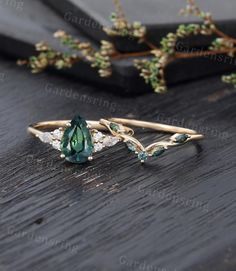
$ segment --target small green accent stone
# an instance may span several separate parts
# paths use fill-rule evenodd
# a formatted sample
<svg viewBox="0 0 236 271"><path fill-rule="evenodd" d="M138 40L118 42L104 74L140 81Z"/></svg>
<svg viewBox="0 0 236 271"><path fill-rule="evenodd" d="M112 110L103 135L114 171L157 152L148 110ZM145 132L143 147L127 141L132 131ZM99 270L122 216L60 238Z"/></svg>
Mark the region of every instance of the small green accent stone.
<svg viewBox="0 0 236 271"><path fill-rule="evenodd" d="M175 142L180 143L184 143L189 137L189 136L185 134L180 134L182 135L177 135L175 138Z"/></svg>
<svg viewBox="0 0 236 271"><path fill-rule="evenodd" d="M165 148L162 146L157 146L153 152L152 155L153 157L157 157L161 155L165 152Z"/></svg>
<svg viewBox="0 0 236 271"><path fill-rule="evenodd" d="M138 159L142 161L146 161L148 158L148 154L145 152L143 151L138 154Z"/></svg>
<svg viewBox="0 0 236 271"><path fill-rule="evenodd" d="M88 161L88 157L92 155L94 147L92 142L92 138L89 129L87 128L87 124L85 120L79 116L76 116L71 122L71 126L66 128L64 132L63 136L61 140L61 149L62 153L65 157L66 160L72 163L83 163Z"/></svg>
<svg viewBox="0 0 236 271"><path fill-rule="evenodd" d="M120 129L118 124L114 123L110 123L110 126L111 130L115 131L116 132L120 131L118 130Z"/></svg>
<svg viewBox="0 0 236 271"><path fill-rule="evenodd" d="M128 141L127 143L126 141L127 146L130 151L135 152L136 151L136 147L132 142Z"/></svg>
<svg viewBox="0 0 236 271"><path fill-rule="evenodd" d="M111 20L115 20L117 18L117 14L114 12L113 11L109 17Z"/></svg>

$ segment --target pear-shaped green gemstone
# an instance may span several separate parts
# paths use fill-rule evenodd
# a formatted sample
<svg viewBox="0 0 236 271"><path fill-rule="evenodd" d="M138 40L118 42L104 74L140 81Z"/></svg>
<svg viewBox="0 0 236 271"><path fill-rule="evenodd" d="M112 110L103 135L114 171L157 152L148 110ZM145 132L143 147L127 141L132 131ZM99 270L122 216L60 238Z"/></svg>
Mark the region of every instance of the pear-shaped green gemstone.
<svg viewBox="0 0 236 271"><path fill-rule="evenodd" d="M83 163L87 161L88 161L88 157L92 156L93 150L94 148L92 138L89 129L87 128L87 124L85 120L79 116L76 116L71 122L71 126L66 128L64 132L63 136L61 140L61 152L65 155L65 159L70 162L75 163Z"/></svg>

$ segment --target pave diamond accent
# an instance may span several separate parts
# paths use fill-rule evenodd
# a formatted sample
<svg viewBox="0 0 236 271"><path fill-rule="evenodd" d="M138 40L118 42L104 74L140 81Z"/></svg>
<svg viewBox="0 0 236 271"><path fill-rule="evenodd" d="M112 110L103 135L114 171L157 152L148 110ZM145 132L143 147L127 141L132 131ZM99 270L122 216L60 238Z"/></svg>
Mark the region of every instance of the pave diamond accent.
<svg viewBox="0 0 236 271"><path fill-rule="evenodd" d="M39 136L39 139L44 143L52 143L53 139L53 136L50 134L52 133L47 132L43 133L43 134Z"/></svg>
<svg viewBox="0 0 236 271"><path fill-rule="evenodd" d="M119 139L115 137L109 136L108 136L104 138L103 142L104 146L109 147L113 146L119 142Z"/></svg>
<svg viewBox="0 0 236 271"><path fill-rule="evenodd" d="M100 151L104 148L113 146L119 142L120 140L116 137L104 134L103 133L96 130L93 130L92 135L93 140L94 144L94 152L96 152Z"/></svg>
<svg viewBox="0 0 236 271"><path fill-rule="evenodd" d="M97 152L102 150L104 146L103 145L102 143L95 143L94 146L94 151Z"/></svg>
<svg viewBox="0 0 236 271"><path fill-rule="evenodd" d="M104 134L100 132L96 132L93 136L93 138L94 142L98 142L103 139L104 135Z"/></svg>
<svg viewBox="0 0 236 271"><path fill-rule="evenodd" d="M57 129L53 131L52 134L54 138L54 139L61 140L62 137L64 132L60 129Z"/></svg>
<svg viewBox="0 0 236 271"><path fill-rule="evenodd" d="M53 148L60 151L61 150L60 147L61 138L62 138L64 131L61 129L57 129L51 132L45 132L40 135L39 138L43 143L47 143L52 145Z"/></svg>
<svg viewBox="0 0 236 271"><path fill-rule="evenodd" d="M60 151L61 150L60 145L60 141L58 140L54 140L52 143L52 147L55 149Z"/></svg>
<svg viewBox="0 0 236 271"><path fill-rule="evenodd" d="M98 152L107 147L111 147L117 144L120 140L116 137L108 135L96 130L92 130L92 138L94 146L94 152ZM55 149L61 151L61 146L60 148L62 138L64 133L63 129L59 128L51 132L44 132L41 136L40 134L39 138L43 143L47 143L51 145Z"/></svg>

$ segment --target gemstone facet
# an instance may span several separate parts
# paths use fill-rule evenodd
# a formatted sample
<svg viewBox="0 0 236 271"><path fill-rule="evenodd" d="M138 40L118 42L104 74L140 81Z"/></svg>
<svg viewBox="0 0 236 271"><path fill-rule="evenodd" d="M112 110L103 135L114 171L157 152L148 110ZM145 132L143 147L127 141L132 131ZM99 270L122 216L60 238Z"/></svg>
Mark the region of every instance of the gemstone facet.
<svg viewBox="0 0 236 271"><path fill-rule="evenodd" d="M132 142L128 141L127 143L126 141L127 146L130 151L135 152L136 151L136 147Z"/></svg>
<svg viewBox="0 0 236 271"><path fill-rule="evenodd" d="M111 122L110 125L111 130L116 131L114 132L118 132L120 130L120 126L118 124L114 123Z"/></svg>
<svg viewBox="0 0 236 271"><path fill-rule="evenodd" d="M119 142L119 139L115 137L109 136L108 136L103 139L103 143L104 147L111 147L115 145Z"/></svg>
<svg viewBox="0 0 236 271"><path fill-rule="evenodd" d="M60 146L62 154L64 155L66 160L73 163L82 163L87 162L89 157L91 157L94 149L94 146L92 141L92 137L88 128L87 125L86 121L78 115L73 119L72 119L70 127L67 127L65 130L61 140L61 146Z"/></svg>
<svg viewBox="0 0 236 271"><path fill-rule="evenodd" d="M187 140L189 137L189 135L185 134L180 134L175 137L175 142L180 143L184 143L186 140L187 142Z"/></svg>
<svg viewBox="0 0 236 271"><path fill-rule="evenodd" d="M166 148L165 150L164 146L157 146L154 150L152 154L153 157L157 157L161 155L165 152Z"/></svg>
<svg viewBox="0 0 236 271"><path fill-rule="evenodd" d="M50 134L52 133L47 132L43 133L43 134L39 136L39 139L44 143L52 143L53 139L52 135Z"/></svg>
<svg viewBox="0 0 236 271"><path fill-rule="evenodd" d="M148 154L146 152L142 151L138 154L138 159L142 161L140 162L143 162L147 160L148 158Z"/></svg>

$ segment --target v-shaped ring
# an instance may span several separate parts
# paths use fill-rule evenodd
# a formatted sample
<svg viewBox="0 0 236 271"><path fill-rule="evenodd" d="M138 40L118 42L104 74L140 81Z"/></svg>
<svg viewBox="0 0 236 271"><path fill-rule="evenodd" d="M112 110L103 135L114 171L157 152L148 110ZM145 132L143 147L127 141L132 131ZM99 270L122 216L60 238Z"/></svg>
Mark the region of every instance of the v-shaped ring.
<svg viewBox="0 0 236 271"><path fill-rule="evenodd" d="M137 154L139 159L143 162L150 156L153 157L157 157L164 153L168 148L183 145L189 141L201 139L203 138L203 135L197 133L196 131L179 127L155 123L145 122L135 120L119 119L111 119L109 120L101 119L99 124L106 126L113 136L120 138L122 142L126 142L128 149ZM156 130L161 130L165 132L177 132L168 139L164 141L158 141L151 144L146 147L137 139L133 135L135 134L131 128L127 133L127 127L123 126L123 124L128 125L128 124L139 127L146 128L150 128ZM117 121L123 122L122 124L118 122ZM183 133L178 133L182 131Z"/></svg>

